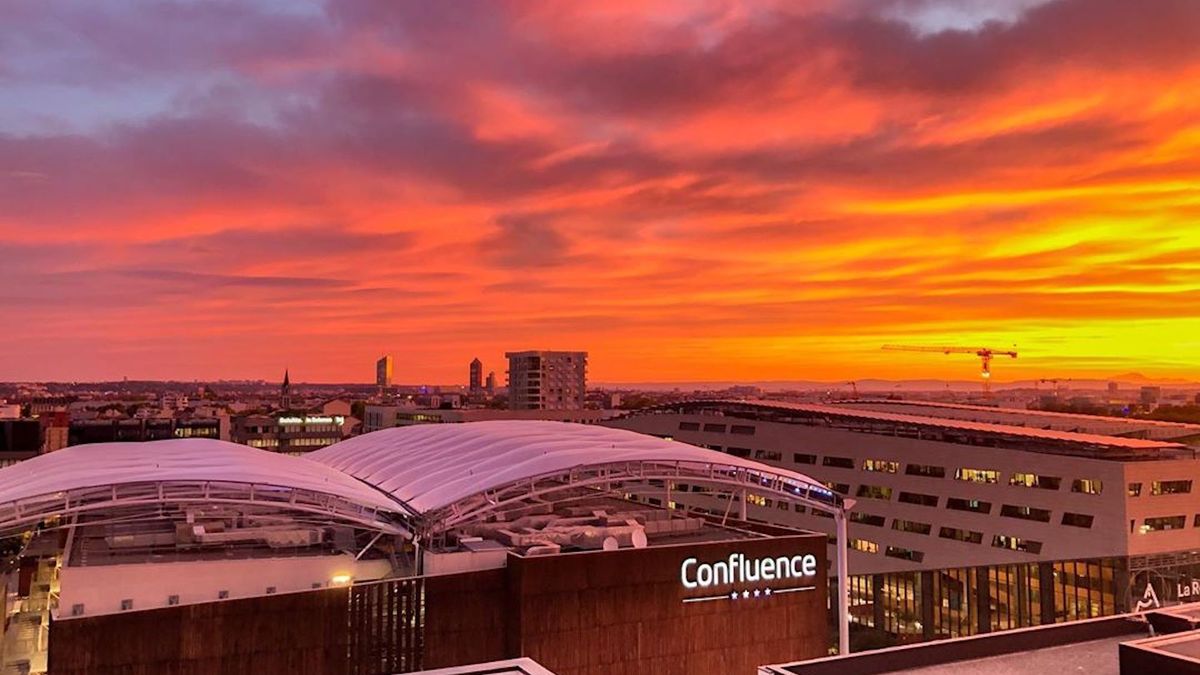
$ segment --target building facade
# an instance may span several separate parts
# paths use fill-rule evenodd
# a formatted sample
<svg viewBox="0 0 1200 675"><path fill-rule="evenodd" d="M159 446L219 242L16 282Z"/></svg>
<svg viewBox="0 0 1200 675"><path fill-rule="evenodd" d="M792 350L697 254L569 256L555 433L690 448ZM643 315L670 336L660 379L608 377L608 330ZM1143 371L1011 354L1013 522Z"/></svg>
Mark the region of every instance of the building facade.
<svg viewBox="0 0 1200 675"><path fill-rule="evenodd" d="M1200 557L1195 544L1200 528L1200 461L1190 446L1172 441L1137 439L856 409L851 406L801 405L774 402L712 401L663 406L603 423L673 439L807 473L834 491L855 499L849 523L849 560L855 621L896 635L933 638L1108 615L1135 608L1152 588L1156 603L1177 602L1200 590ZM698 492L676 484L669 499L679 505L717 514L744 507L750 520L831 532L834 524L822 514L748 492L742 495Z"/></svg>
<svg viewBox="0 0 1200 675"><path fill-rule="evenodd" d="M471 394L477 394L481 392L483 388L483 365L479 358L474 358L469 365L469 380L468 389Z"/></svg>
<svg viewBox="0 0 1200 675"><path fill-rule="evenodd" d="M344 438L344 417L335 415L315 415L300 413L286 413L273 415L258 414L237 416L231 419L230 440L235 443L286 454L301 455L337 443Z"/></svg>
<svg viewBox="0 0 1200 675"><path fill-rule="evenodd" d="M509 408L513 410L560 409L577 409L585 407L587 352L551 351L524 351L505 353L509 362L508 377Z"/></svg>
<svg viewBox="0 0 1200 675"><path fill-rule="evenodd" d="M376 362L376 385L381 388L387 388L393 386L393 357L390 355L385 355Z"/></svg>

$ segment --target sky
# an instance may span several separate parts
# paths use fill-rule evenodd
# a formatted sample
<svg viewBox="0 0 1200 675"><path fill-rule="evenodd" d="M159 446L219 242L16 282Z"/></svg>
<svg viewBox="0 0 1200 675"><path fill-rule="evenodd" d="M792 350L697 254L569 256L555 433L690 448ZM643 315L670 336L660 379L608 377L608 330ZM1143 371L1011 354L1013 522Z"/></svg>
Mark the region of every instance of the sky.
<svg viewBox="0 0 1200 675"><path fill-rule="evenodd" d="M476 355L503 380L505 350L587 349L593 381L660 381L974 377L973 357L881 351L883 343L1016 347L1021 357L995 364L996 379L1108 377L1127 372L1200 379L1200 3L1190 0L1034 0L588 1L210 0L206 2L6 0L0 14L0 380L196 379L253 378L369 383L376 357L393 353L399 383L463 383Z"/></svg>

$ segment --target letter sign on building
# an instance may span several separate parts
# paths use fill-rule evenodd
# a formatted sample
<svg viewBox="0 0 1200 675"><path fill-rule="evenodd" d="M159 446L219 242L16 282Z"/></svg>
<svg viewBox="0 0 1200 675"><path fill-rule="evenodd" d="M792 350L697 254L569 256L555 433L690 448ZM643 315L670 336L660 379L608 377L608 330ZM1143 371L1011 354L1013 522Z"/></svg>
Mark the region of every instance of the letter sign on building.
<svg viewBox="0 0 1200 675"><path fill-rule="evenodd" d="M723 599L746 599L752 597L765 597L774 594L813 590L818 567L817 557L812 554L751 558L735 551L726 559L710 562L702 561L694 557L685 558L680 565L680 582L684 589L709 593L702 596L684 598L684 602L699 602Z"/></svg>

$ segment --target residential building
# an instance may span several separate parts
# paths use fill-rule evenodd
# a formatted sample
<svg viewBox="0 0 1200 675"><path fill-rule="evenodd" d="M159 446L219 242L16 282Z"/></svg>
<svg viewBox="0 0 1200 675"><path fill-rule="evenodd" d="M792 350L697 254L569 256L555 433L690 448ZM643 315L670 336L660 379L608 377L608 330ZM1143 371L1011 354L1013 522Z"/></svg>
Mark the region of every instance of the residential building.
<svg viewBox="0 0 1200 675"><path fill-rule="evenodd" d="M587 352L553 351L523 351L505 353L509 362L508 377L509 408L513 410L548 409L583 409L586 391L586 376Z"/></svg>

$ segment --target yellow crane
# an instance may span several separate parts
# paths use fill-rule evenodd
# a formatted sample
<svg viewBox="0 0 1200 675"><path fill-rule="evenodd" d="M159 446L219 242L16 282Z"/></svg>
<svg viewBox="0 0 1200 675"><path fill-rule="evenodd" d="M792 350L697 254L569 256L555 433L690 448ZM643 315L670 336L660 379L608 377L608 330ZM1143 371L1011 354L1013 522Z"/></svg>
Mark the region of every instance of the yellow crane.
<svg viewBox="0 0 1200 675"><path fill-rule="evenodd" d="M972 354L981 359L981 376L983 380L983 389L986 394L990 394L991 362L995 356L1007 356L1015 359L1019 354L1014 350L1002 350L979 347L951 347L895 345L890 344L882 346L884 350L897 351L930 352L947 354Z"/></svg>

